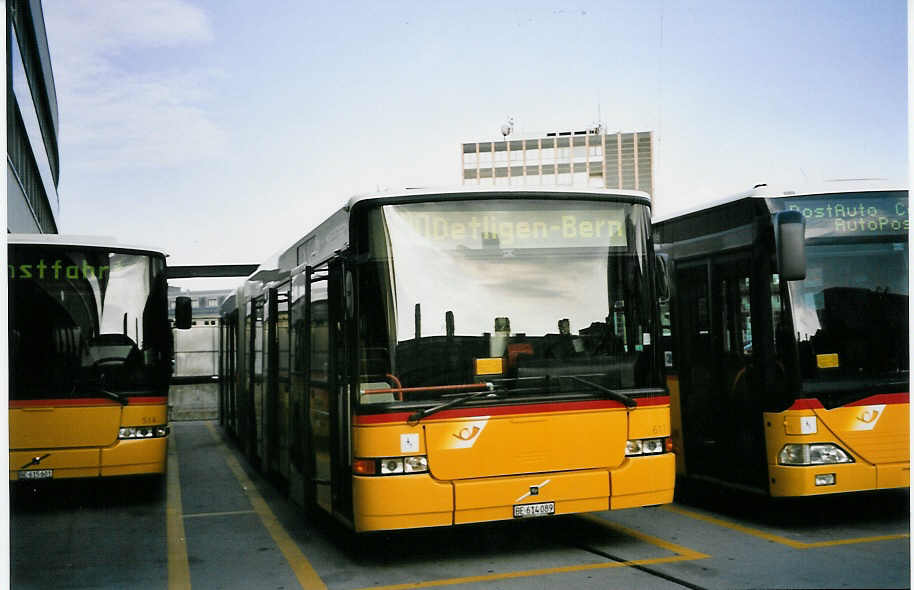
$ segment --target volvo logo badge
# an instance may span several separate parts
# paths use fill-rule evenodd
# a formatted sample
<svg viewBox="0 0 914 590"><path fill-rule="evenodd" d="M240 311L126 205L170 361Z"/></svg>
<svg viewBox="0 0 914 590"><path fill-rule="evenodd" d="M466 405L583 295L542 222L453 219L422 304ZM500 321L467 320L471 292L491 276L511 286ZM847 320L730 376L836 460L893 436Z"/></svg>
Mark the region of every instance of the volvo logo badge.
<svg viewBox="0 0 914 590"><path fill-rule="evenodd" d="M27 469L27 468L35 465L39 465L44 459L48 458L52 454L48 453L41 456L37 456L33 457L31 461L22 466L20 469Z"/></svg>
<svg viewBox="0 0 914 590"><path fill-rule="evenodd" d="M519 503L529 497L534 496L538 496L541 489L542 488L549 484L551 480L547 479L539 484L530 486L529 491L525 493L521 496L515 500L515 503Z"/></svg>

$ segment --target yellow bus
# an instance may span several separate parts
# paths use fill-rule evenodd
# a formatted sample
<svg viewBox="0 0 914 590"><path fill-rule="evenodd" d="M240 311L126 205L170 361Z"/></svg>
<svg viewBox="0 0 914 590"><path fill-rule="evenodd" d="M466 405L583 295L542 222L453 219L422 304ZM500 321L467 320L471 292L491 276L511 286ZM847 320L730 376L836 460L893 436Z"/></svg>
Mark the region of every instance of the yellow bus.
<svg viewBox="0 0 914 590"><path fill-rule="evenodd" d="M329 513L359 532L437 526L655 505L672 502L675 471L670 439L669 399L662 378L649 200L644 193L596 190L464 189L414 190L356 198L249 277L224 306L222 348L222 421L258 468L277 479L299 505Z"/></svg>
<svg viewBox="0 0 914 590"><path fill-rule="evenodd" d="M664 352L673 406L673 432L679 476L709 480L777 496L799 496L909 487L908 191L892 190L777 195L761 184L753 190L720 203L654 222L655 243L672 279L672 297L664 303Z"/></svg>
<svg viewBox="0 0 914 590"><path fill-rule="evenodd" d="M111 240L32 234L8 236L9 386L9 477L12 482L165 473L166 465L168 386L172 360L172 339L168 316L165 255L160 252L118 245Z"/></svg>

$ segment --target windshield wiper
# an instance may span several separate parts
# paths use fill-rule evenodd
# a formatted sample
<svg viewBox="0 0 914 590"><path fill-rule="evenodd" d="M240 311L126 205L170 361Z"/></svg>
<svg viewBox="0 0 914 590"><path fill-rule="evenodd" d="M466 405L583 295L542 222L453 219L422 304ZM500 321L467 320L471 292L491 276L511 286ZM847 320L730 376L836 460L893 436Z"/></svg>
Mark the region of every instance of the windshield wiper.
<svg viewBox="0 0 914 590"><path fill-rule="evenodd" d="M128 405L128 401L127 397L126 397L114 392L99 387L97 388L93 388L94 392L102 394L111 399L118 402L123 406Z"/></svg>
<svg viewBox="0 0 914 590"><path fill-rule="evenodd" d="M417 411L408 417L408 423L413 424L417 423L423 418L453 406L461 405L467 402L480 397L490 395L495 396L494 389L495 391L494 383L486 382L486 389L463 396L452 399L442 404L429 408L422 409Z"/></svg>
<svg viewBox="0 0 914 590"><path fill-rule="evenodd" d="M637 403L632 397L617 391L608 388L601 385L577 376L567 376L573 380L589 386L597 390L606 394L612 399L621 403L629 408L636 407Z"/></svg>

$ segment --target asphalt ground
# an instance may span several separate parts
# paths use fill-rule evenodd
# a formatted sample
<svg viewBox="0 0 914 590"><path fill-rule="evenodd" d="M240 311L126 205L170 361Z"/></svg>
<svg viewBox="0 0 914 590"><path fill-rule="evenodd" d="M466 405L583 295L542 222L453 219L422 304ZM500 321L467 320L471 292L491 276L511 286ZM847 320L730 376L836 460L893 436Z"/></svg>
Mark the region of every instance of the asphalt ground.
<svg viewBox="0 0 914 590"><path fill-rule="evenodd" d="M910 588L909 491L905 490L780 501L695 484L678 491L675 504L659 507L360 536L347 532L332 519L307 514L251 469L214 422L181 422L173 424L166 478L129 478L107 481L63 481L11 486L10 558L11 588L183 588L328 589L457 587L462 588L658 588L727 589L742 588Z"/></svg>

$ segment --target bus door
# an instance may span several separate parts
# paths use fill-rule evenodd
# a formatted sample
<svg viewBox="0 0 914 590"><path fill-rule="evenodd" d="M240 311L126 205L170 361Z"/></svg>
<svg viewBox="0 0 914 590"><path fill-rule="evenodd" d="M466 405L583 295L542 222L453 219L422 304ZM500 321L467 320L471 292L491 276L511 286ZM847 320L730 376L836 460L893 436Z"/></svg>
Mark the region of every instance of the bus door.
<svg viewBox="0 0 914 590"><path fill-rule="evenodd" d="M290 315L291 284L287 282L278 289L276 304L276 364L274 369L276 378L277 407L276 426L275 455L278 461L278 474L288 482L290 461L292 408L291 397L291 379L290 370L291 366Z"/></svg>
<svg viewBox="0 0 914 590"><path fill-rule="evenodd" d="M309 393L309 358L308 331L306 316L311 291L309 280L311 276L310 269L306 268L305 272L293 275L290 296L290 394L290 466L288 479L290 498L300 506L309 507L313 504L313 487L310 483L306 489L305 481L310 482L313 468L311 450L312 446L309 425L308 397Z"/></svg>
<svg viewBox="0 0 914 590"><path fill-rule="evenodd" d="M275 432L276 398L276 382L274 368L276 357L275 335L276 319L276 288L267 288L263 301L263 324L259 334L262 371L260 428L259 445L261 456L261 465L266 473L270 473L274 470Z"/></svg>
<svg viewBox="0 0 914 590"><path fill-rule="evenodd" d="M257 416L259 412L256 405L259 400L255 392L258 371L255 367L260 360L256 351L259 347L257 335L257 327L262 321L262 305L258 306L257 300L250 300L246 305L242 343L244 350L243 376L241 382L241 401L239 409L239 426L246 456L253 461L258 454L256 443L258 428Z"/></svg>
<svg viewBox="0 0 914 590"><path fill-rule="evenodd" d="M331 376L329 286L329 274L326 269L314 270L308 267L307 302L305 318L307 349L307 395L305 406L307 424L305 445L305 497L308 504L313 503L332 513L331 440Z"/></svg>
<svg viewBox="0 0 914 590"><path fill-rule="evenodd" d="M234 309L228 317L228 333L227 340L228 356L227 361L228 365L226 381L228 399L227 410L228 411L227 422L229 430L237 436L238 432L237 415L237 401L238 387L237 389L238 370L236 364L238 329L238 311Z"/></svg>
<svg viewBox="0 0 914 590"><path fill-rule="evenodd" d="M342 260L337 260L330 264L329 297L330 325L331 382L329 406L330 414L330 449L333 511L348 519L352 520L352 481L351 458L351 397L350 393L351 367L349 360L352 356L351 343L354 339L346 338L352 325L353 309L352 279L346 280L347 272Z"/></svg>
<svg viewBox="0 0 914 590"><path fill-rule="evenodd" d="M675 336L679 341L677 364L680 368L680 399L683 422L686 467L690 474L707 473L708 462L718 444L712 417L713 372L709 272L708 264L704 261L698 265L688 266L680 265L676 272L678 325Z"/></svg>
<svg viewBox="0 0 914 590"><path fill-rule="evenodd" d="M278 292L277 288L268 288L264 302L264 328L262 332L262 348L264 359L263 412L262 416L263 428L263 467L266 473L275 473L278 469L278 381L278 345L277 334Z"/></svg>
<svg viewBox="0 0 914 590"><path fill-rule="evenodd" d="M288 477L289 421L289 343L288 318L289 286L287 284L279 288L268 288L265 309L265 340L264 349L266 353L265 406L264 410L265 466L267 472L279 475L284 479Z"/></svg>
<svg viewBox="0 0 914 590"><path fill-rule="evenodd" d="M715 466L727 480L744 484L755 484L761 465L755 452L758 448L757 442L763 437L761 407L758 401L760 372L756 358L760 350L753 347L753 298L751 292L754 282L751 276L753 266L747 254L716 262L712 278L713 293L712 300L716 353L716 379L717 400L714 410L715 419L718 423L718 436L722 446L717 454L719 460Z"/></svg>
<svg viewBox="0 0 914 590"><path fill-rule="evenodd" d="M761 414L752 414L757 374L752 364L752 337L750 291L750 258L742 256L681 269L677 274L680 303L682 401L686 450L686 462L689 473L709 476L729 481L749 483L751 479L748 467L755 467L755 460L748 453L755 430L761 423Z"/></svg>
<svg viewBox="0 0 914 590"><path fill-rule="evenodd" d="M265 316L265 296L260 296L253 300L254 315L253 313L254 325L251 335L253 339L252 352L252 379L251 388L254 405L253 415L256 435L255 440L253 461L261 467L265 467L264 458L264 431L266 398L265 391L265 347L266 343Z"/></svg>

